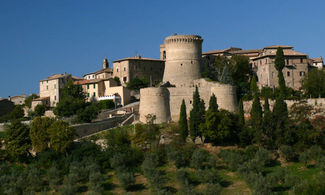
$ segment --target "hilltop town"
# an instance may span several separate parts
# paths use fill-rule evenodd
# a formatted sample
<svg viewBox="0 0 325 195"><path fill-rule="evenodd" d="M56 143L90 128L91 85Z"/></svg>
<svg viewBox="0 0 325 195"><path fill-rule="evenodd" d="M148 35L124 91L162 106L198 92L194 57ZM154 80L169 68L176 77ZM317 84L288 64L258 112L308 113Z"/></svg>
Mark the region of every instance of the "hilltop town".
<svg viewBox="0 0 325 195"><path fill-rule="evenodd" d="M202 52L203 37L196 35L180 35L174 34L165 38L160 47L160 59L145 58L139 55L116 60L110 66L107 58L92 72L79 77L67 73L53 74L39 81L39 94L15 96L0 100L0 158L2 162L0 166L0 194L44 193L49 194L121 194L125 193L140 194L271 194L275 193L312 194L323 194L325 190L325 138L325 75L323 58L311 58L306 54L294 50L294 46L280 45L265 46L261 49L246 49L231 47L226 49Z"/></svg>

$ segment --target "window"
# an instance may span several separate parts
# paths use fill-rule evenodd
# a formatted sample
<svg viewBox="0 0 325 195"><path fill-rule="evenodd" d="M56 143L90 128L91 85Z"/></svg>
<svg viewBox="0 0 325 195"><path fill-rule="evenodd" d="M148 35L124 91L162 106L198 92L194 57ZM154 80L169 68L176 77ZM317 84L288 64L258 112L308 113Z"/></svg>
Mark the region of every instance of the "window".
<svg viewBox="0 0 325 195"><path fill-rule="evenodd" d="M93 84L93 88L95 89L96 88L96 84Z"/></svg>
<svg viewBox="0 0 325 195"><path fill-rule="evenodd" d="M48 83L48 79L46 82Z"/></svg>
<svg viewBox="0 0 325 195"><path fill-rule="evenodd" d="M90 97L90 95L91 94L87 93L87 97Z"/></svg>
<svg viewBox="0 0 325 195"><path fill-rule="evenodd" d="M94 92L93 94L94 98L96 96L96 92Z"/></svg>
<svg viewBox="0 0 325 195"><path fill-rule="evenodd" d="M126 71L126 68L124 66L124 71Z"/></svg>
<svg viewBox="0 0 325 195"><path fill-rule="evenodd" d="M87 84L87 89L89 89L89 84Z"/></svg>
<svg viewBox="0 0 325 195"><path fill-rule="evenodd" d="M289 78L290 76L290 72L288 70L287 75Z"/></svg>
<svg viewBox="0 0 325 195"><path fill-rule="evenodd" d="M56 100L56 96L54 96L54 100Z"/></svg>
<svg viewBox="0 0 325 195"><path fill-rule="evenodd" d="M166 58L166 51L163 51L163 60L167 59Z"/></svg>
<svg viewBox="0 0 325 195"><path fill-rule="evenodd" d="M127 81L127 77L123 77L123 81L126 82Z"/></svg>
<svg viewBox="0 0 325 195"><path fill-rule="evenodd" d="M289 63L289 59L286 59L287 66Z"/></svg>
<svg viewBox="0 0 325 195"><path fill-rule="evenodd" d="M56 89L56 84L54 84L54 89Z"/></svg>
<svg viewBox="0 0 325 195"><path fill-rule="evenodd" d="M192 101L190 101L190 104L192 104Z"/></svg>
<svg viewBox="0 0 325 195"><path fill-rule="evenodd" d="M304 76L306 74L304 73L306 72L303 71L299 72L300 77L301 76Z"/></svg>
<svg viewBox="0 0 325 195"><path fill-rule="evenodd" d="M179 64L182 66L184 64Z"/></svg>
<svg viewBox="0 0 325 195"><path fill-rule="evenodd" d="M303 63L303 58L300 58L300 63Z"/></svg>
<svg viewBox="0 0 325 195"><path fill-rule="evenodd" d="M46 90L48 90L48 86L46 86Z"/></svg>
<svg viewBox="0 0 325 195"><path fill-rule="evenodd" d="M117 67L116 71L119 72L119 69Z"/></svg>

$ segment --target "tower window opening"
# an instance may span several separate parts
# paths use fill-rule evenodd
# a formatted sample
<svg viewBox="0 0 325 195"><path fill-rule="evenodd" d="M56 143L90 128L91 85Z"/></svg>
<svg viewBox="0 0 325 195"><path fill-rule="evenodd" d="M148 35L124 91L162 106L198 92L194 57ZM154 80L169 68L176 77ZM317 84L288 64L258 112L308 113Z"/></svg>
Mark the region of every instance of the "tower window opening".
<svg viewBox="0 0 325 195"><path fill-rule="evenodd" d="M184 64L179 64L182 66Z"/></svg>

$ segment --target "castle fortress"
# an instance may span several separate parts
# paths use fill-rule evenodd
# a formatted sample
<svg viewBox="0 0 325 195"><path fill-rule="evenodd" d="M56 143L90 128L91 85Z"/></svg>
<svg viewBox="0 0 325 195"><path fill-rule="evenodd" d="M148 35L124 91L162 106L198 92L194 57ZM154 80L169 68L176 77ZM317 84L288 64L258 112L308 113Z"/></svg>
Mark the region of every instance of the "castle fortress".
<svg viewBox="0 0 325 195"><path fill-rule="evenodd" d="M237 110L236 88L230 85L217 82L209 82L202 78L200 72L200 67L202 63L202 44L203 40L200 36L194 35L174 35L166 38L163 45L160 46L161 50L162 59L165 59L165 66L163 78L163 84L159 87L155 87L145 88L140 90L140 104L139 113L141 122L146 122L146 116L149 114L156 116L156 123L160 123L172 121L178 121L182 101L184 98L187 109L187 114L192 108L193 95L196 85L199 89L200 97L204 100L206 107L213 92L216 95L219 107L219 108L234 112L238 111Z"/></svg>

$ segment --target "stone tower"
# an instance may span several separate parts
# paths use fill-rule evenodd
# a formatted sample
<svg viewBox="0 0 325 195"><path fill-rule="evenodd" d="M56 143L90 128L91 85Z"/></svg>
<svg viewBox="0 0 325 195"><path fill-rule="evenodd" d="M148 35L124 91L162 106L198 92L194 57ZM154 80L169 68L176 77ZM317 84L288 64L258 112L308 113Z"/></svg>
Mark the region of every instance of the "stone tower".
<svg viewBox="0 0 325 195"><path fill-rule="evenodd" d="M107 58L104 58L103 62L102 66L103 64L103 69L107 69L109 64L108 65L108 61Z"/></svg>
<svg viewBox="0 0 325 195"><path fill-rule="evenodd" d="M165 68L164 72L163 81L165 82L169 81L169 82L177 87L182 87L191 85L192 81L201 77L200 72L200 67L202 52L202 44L203 40L200 36L194 35L174 35L166 38L164 42L166 62L165 60Z"/></svg>

